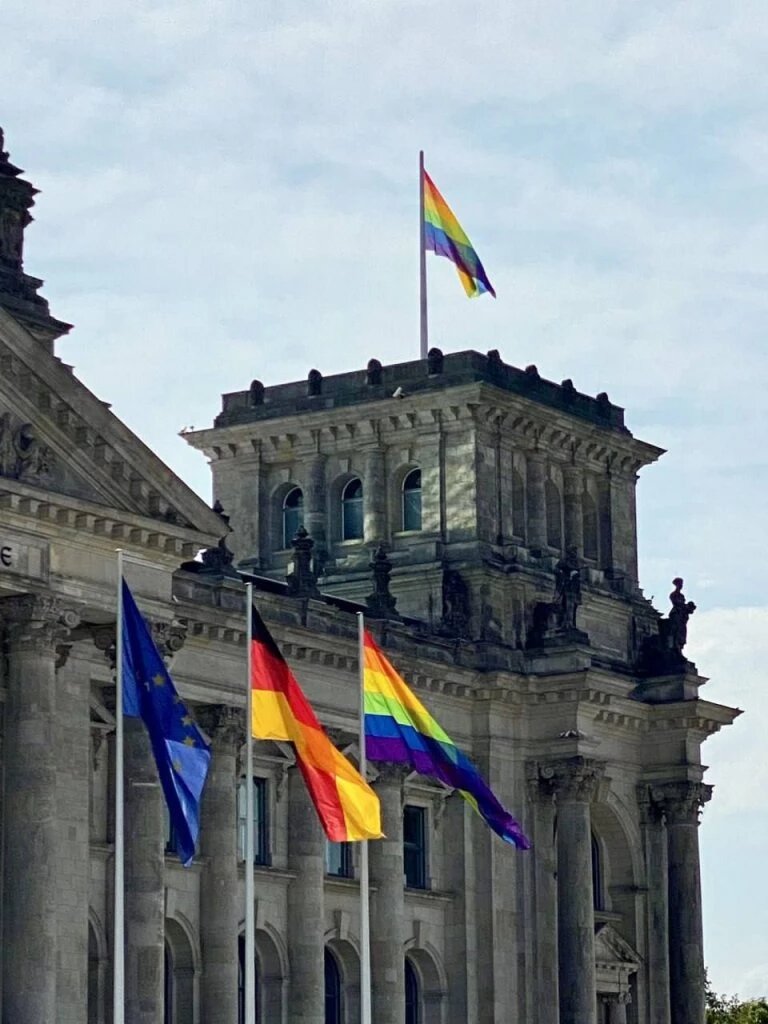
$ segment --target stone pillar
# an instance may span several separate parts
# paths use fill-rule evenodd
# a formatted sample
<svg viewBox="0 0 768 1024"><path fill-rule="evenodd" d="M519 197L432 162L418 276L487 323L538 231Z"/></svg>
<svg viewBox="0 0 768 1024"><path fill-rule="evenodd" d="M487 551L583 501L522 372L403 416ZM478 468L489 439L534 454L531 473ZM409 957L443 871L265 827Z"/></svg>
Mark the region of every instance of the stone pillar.
<svg viewBox="0 0 768 1024"><path fill-rule="evenodd" d="M558 930L560 1024L596 1024L597 1019L594 932L594 901L593 897L590 804L604 770L601 763L580 756L576 756L542 767L542 776L551 778L557 797Z"/></svg>
<svg viewBox="0 0 768 1024"><path fill-rule="evenodd" d="M629 993L618 993L606 997L605 1001L608 1006L608 1024L627 1024L627 1006L630 1000Z"/></svg>
<svg viewBox="0 0 768 1024"><path fill-rule="evenodd" d="M711 786L686 780L654 787L653 796L663 807L667 828L669 924L669 957L671 1020L676 1024L705 1024L705 981L698 826L701 807L711 796Z"/></svg>
<svg viewBox="0 0 768 1024"><path fill-rule="evenodd" d="M164 1024L164 856L166 833L163 798L149 739L143 722L137 718L124 718L125 822L125 958L126 1018L132 1024Z"/></svg>
<svg viewBox="0 0 768 1024"><path fill-rule="evenodd" d="M324 909L325 837L299 769L291 769L289 777L289 869L295 876L288 887L288 944L290 967L288 1019L292 1024L324 1024L324 946L325 918Z"/></svg>
<svg viewBox="0 0 768 1024"><path fill-rule="evenodd" d="M327 495L326 472L326 457L318 453L312 459L309 465L304 515L304 526L315 544L314 551L315 570L316 576L320 574L327 558Z"/></svg>
<svg viewBox="0 0 768 1024"><path fill-rule="evenodd" d="M7 699L5 711L5 762L3 994L3 1019L18 1024L36 1024L57 1019L56 982L60 850L57 832L55 723L56 719L56 646L66 628L76 625L77 615L66 611L50 596L25 595L0 600L0 621L4 625L7 648Z"/></svg>
<svg viewBox="0 0 768 1024"><path fill-rule="evenodd" d="M648 1000L648 1024L671 1024L670 1015L669 966L667 840L661 805L653 800L648 787L642 784L638 789L638 801L645 859L647 893L646 900L646 930L647 934L646 969Z"/></svg>
<svg viewBox="0 0 768 1024"><path fill-rule="evenodd" d="M565 536L565 550L572 546L576 547L579 557L583 556L583 546L584 542L582 501L583 481L581 472L576 466L566 466L564 470L564 514Z"/></svg>
<svg viewBox="0 0 768 1024"><path fill-rule="evenodd" d="M532 850L531 868L533 875L534 911L535 918L532 932L536 939L535 953L536 977L535 984L536 1024L559 1024L557 909L557 866L555 840L555 815L553 779L541 776L539 763L533 762L527 765L529 796L533 805Z"/></svg>
<svg viewBox="0 0 768 1024"><path fill-rule="evenodd" d="M546 547L547 533L545 490L545 458L543 454L535 451L527 453L526 459L527 465L527 543L529 548L538 552Z"/></svg>
<svg viewBox="0 0 768 1024"><path fill-rule="evenodd" d="M202 711L197 717L212 739L212 756L201 808L201 853L205 865L201 880L200 905L200 922L202 961L202 1019L208 1024L238 1024L238 927L242 912L238 874L237 825L237 749L244 736L244 720L241 712L225 705L215 705Z"/></svg>
<svg viewBox="0 0 768 1024"><path fill-rule="evenodd" d="M363 486L364 536L366 543L377 543L386 539L387 483L385 473L385 462L383 449L377 446L366 453L366 459Z"/></svg>
<svg viewBox="0 0 768 1024"><path fill-rule="evenodd" d="M375 788L381 802L382 826L387 838L369 844L371 884L375 890L371 898L371 961L372 983L372 1019L378 1024L405 1024L405 961L403 825L403 784L406 772L397 766L382 766Z"/></svg>

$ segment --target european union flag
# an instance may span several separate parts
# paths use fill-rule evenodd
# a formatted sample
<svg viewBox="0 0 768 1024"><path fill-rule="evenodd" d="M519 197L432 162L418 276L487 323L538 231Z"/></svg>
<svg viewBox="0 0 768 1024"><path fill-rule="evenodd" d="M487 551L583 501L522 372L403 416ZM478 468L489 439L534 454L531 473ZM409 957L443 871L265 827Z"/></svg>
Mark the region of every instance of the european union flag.
<svg viewBox="0 0 768 1024"><path fill-rule="evenodd" d="M122 585L123 615L122 631L123 645L123 713L130 717L141 717L148 731L175 838L175 849L182 863L187 867L193 859L200 825L200 801L211 757L206 741L188 713L177 691L124 579Z"/></svg>

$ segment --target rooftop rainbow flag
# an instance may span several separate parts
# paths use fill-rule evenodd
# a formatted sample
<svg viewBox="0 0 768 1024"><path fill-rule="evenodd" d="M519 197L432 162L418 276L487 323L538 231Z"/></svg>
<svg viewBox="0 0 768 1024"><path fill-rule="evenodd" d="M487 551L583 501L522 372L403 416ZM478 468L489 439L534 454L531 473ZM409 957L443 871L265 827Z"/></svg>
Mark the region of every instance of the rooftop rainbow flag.
<svg viewBox="0 0 768 1024"><path fill-rule="evenodd" d="M363 675L366 754L370 759L408 765L418 773L436 778L449 787L457 789L465 799L503 840L524 850L530 845L517 821L500 803L469 759L462 753L409 688L377 646L369 633L364 631L364 662Z"/></svg>
<svg viewBox="0 0 768 1024"><path fill-rule="evenodd" d="M455 264L464 289L469 297L475 297L487 291L496 298L496 293L489 280L475 249L450 208L430 177L426 170L422 170L423 205L424 217L424 248L449 259Z"/></svg>

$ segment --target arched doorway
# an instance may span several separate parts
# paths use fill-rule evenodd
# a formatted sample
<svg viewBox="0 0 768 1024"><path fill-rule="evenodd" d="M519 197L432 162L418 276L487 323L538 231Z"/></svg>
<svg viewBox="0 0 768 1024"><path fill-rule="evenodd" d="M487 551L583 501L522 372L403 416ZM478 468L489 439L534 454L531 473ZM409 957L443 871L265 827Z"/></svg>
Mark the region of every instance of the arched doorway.
<svg viewBox="0 0 768 1024"><path fill-rule="evenodd" d="M324 953L325 1010L325 1024L343 1024L343 986L340 966L333 953L326 947Z"/></svg>
<svg viewBox="0 0 768 1024"><path fill-rule="evenodd" d="M164 1024L195 1024L196 991L195 978L195 960L192 946L186 931L178 921L171 919L165 919L165 979L164 983L165 999Z"/></svg>

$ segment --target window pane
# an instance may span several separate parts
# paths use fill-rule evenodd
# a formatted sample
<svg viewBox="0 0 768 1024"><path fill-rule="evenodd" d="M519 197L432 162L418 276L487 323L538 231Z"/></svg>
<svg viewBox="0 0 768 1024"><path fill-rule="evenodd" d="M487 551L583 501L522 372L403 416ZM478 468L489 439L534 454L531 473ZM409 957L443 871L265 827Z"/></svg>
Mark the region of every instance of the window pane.
<svg viewBox="0 0 768 1024"><path fill-rule="evenodd" d="M424 808L406 805L404 809L403 825L404 829L404 869L406 885L411 888L426 888L427 873L426 868L426 831L425 827L426 813Z"/></svg>
<svg viewBox="0 0 768 1024"><path fill-rule="evenodd" d="M337 843L328 841L326 844L326 873L330 876L348 878L352 878L352 861L351 848L350 844L345 842Z"/></svg>
<svg viewBox="0 0 768 1024"><path fill-rule="evenodd" d="M290 548L293 538L304 521L303 500L303 494L300 488L295 487L287 495L283 504L283 533L282 542L283 548Z"/></svg>
<svg viewBox="0 0 768 1024"><path fill-rule="evenodd" d="M405 1024L421 1024L419 989L419 985L415 970L409 960L406 957L405 964Z"/></svg>
<svg viewBox="0 0 768 1024"><path fill-rule="evenodd" d="M342 494L342 540L357 539L363 539L363 497L362 484L359 479L353 479L346 485Z"/></svg>
<svg viewBox="0 0 768 1024"><path fill-rule="evenodd" d="M254 864L268 865L270 862L268 816L268 780L256 777L253 779L254 809ZM240 860L245 860L246 814L246 803L245 780L241 780L238 789L237 799L238 815L238 847Z"/></svg>
<svg viewBox="0 0 768 1024"><path fill-rule="evenodd" d="M342 1024L342 991L340 971L334 956L326 948L324 956L325 994L325 1024Z"/></svg>
<svg viewBox="0 0 768 1024"><path fill-rule="evenodd" d="M422 526L422 505L421 470L415 469L408 474L403 484L402 505L402 527L404 531L421 530Z"/></svg>

